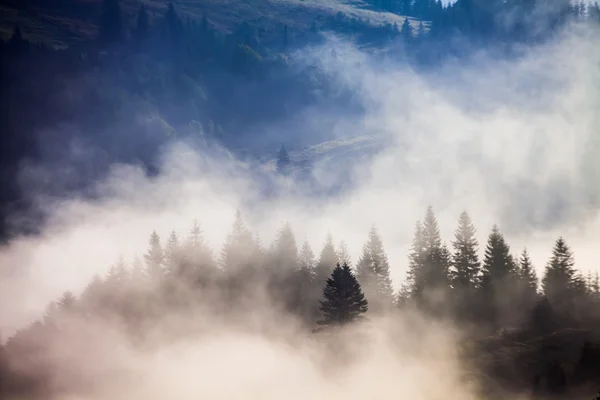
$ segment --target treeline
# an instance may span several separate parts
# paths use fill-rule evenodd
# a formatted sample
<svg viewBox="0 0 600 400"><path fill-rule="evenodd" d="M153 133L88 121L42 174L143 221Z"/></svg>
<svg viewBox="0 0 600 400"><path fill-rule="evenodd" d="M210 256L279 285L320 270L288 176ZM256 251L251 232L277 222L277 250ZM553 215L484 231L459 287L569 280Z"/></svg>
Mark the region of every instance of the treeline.
<svg viewBox="0 0 600 400"><path fill-rule="evenodd" d="M216 315L238 317L268 310L292 317L309 331L319 325L342 325L363 317L392 316L401 311L416 311L429 318L447 320L459 325L472 339L481 340L490 335L517 335L522 347L529 340L552 337L566 330L600 333L600 282L597 274L585 276L575 269L574 255L562 237L555 242L540 283L526 249L515 256L497 226L490 233L481 259L474 226L466 212L462 213L450 247L443 244L433 209L429 207L422 222L416 224L414 240L409 256L408 276L400 290L394 293L390 276L390 267L381 237L374 226L369 232L359 259L353 262L343 241L337 245L329 234L317 256L308 242L298 245L290 226L285 224L267 249L245 224L239 211L219 255L215 255L203 240L203 233L197 222L184 238L173 232L163 242L156 232L151 233L147 253L128 264L121 258L104 277L96 276L78 297L69 292L49 305L44 318L10 337L3 349L6 359L18 366L22 360L42 362L45 348L61 333L60 324L68 317L87 321L104 320L126 332L134 343L145 343L152 328L172 315L201 315L198 310ZM529 370L521 374L530 377L525 385L542 393L564 393L567 389L567 369L543 347L528 355ZM590 341L583 345L578 366L569 377L571 384L594 384L593 379L599 378L600 349ZM37 368L34 375L28 370L12 375L9 367L4 376L11 391L48 390L52 372ZM489 343L478 346L478 358L502 345L495 342L493 349ZM515 364L503 365L515 376L522 367L516 354ZM501 380L501 369L482 365L481 369ZM556 374L562 375L563 383L554 382ZM567 345L577 347L582 343L569 341Z"/></svg>

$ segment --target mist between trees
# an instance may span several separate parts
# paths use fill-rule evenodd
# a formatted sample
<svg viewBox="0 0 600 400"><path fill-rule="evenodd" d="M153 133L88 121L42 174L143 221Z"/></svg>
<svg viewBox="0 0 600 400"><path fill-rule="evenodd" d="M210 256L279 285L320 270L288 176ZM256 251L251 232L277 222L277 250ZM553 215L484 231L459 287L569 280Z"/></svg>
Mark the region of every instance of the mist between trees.
<svg viewBox="0 0 600 400"><path fill-rule="evenodd" d="M600 348L593 342L600 328L600 284L598 275L584 275L575 268L574 256L564 238L558 238L550 253L540 285L526 248L516 254L496 226L491 230L481 258L475 228L467 212L461 213L451 246L443 244L433 207L428 207L422 221L416 223L407 276L399 291L394 293L384 244L375 226L368 232L359 260L351 260L347 246L327 234L322 248L315 254L308 242L298 244L288 223L282 226L274 242L267 249L245 223L240 211L218 255L204 243L202 227L194 221L188 234L173 232L164 240L152 231L145 255L128 262L120 258L104 277L96 276L78 297L68 291L49 305L43 318L12 335L2 349L1 385L4 396L58 396L75 393L92 398L130 398L142 395L160 399L177 393L178 398L275 398L291 390L261 375L281 369L295 376L290 385L307 385L295 395L321 399L333 392L345 397L408 395L418 399L515 397L514 396L590 398L600 378ZM375 383L362 384L359 372L377 376ZM395 379L405 383L394 386L385 368L391 368ZM174 381L189 385L175 390ZM426 388L435 375L435 388Z"/></svg>

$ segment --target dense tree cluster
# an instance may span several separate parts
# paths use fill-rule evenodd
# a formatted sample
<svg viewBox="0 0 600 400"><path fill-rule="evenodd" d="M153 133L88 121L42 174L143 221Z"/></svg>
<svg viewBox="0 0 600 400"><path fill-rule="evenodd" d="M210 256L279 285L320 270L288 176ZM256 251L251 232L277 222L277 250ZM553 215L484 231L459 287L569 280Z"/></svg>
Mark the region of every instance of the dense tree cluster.
<svg viewBox="0 0 600 400"><path fill-rule="evenodd" d="M562 237L557 240L545 268L540 287L527 249L516 257L497 226L492 227L481 259L474 225L466 211L460 215L451 250L443 243L433 209L429 206L422 222L417 223L409 261L407 280L394 296L390 274L390 267L381 237L375 227L370 230L356 266L352 268L348 248L343 242L336 248L332 236L328 234L317 259L308 241L299 247L289 224L283 224L270 248L265 248L247 226L239 212L217 258L204 241L202 228L195 221L185 238L172 231L164 242L155 231L150 235L146 254L128 264L122 259L117 260L104 277L96 276L78 297L69 291L49 305L43 319L13 335L2 349L4 366L9 361L18 367L21 359L31 360L61 332L57 327L65 323L68 316L89 320L106 320L121 327L137 342L144 341L147 327L171 314L192 313L200 307L225 315L240 315L265 306L296 318L309 330L318 324L325 327L343 325L368 316L393 315L412 309L434 318L450 319L463 327L473 340L482 340L490 334L504 339L516 334L520 341L565 335L572 331L600 333L600 281L597 274L585 277L575 269L574 255ZM566 391L566 383L557 383L555 374L567 374L558 356L548 361L533 359L539 366L526 373L531 377L529 388L544 393ZM600 352L591 340L582 344L579 366L568 378L574 382L588 382L599 377L597 368ZM21 376L16 366L3 370L7 391L27 391L51 378L40 369L33 375ZM496 366L489 373L503 379ZM541 354L530 357L546 357L543 349ZM489 343L477 349L484 352ZM513 369L523 367L511 364Z"/></svg>

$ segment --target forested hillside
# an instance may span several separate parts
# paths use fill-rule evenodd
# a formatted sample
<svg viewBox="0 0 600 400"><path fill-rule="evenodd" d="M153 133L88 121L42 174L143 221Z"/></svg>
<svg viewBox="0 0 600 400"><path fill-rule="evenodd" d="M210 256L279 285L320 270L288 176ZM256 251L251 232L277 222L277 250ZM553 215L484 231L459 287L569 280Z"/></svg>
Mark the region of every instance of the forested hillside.
<svg viewBox="0 0 600 400"><path fill-rule="evenodd" d="M340 63L347 45L357 47L371 58L346 60L347 64L401 65L434 80L444 64L459 68L486 53L501 65L573 31L598 32L600 6L563 0L460 0L448 5L436 0L297 0L208 1L58 0L50 2L2 0L0 27L6 40L0 42L0 218L0 235L8 250L16 237L50 238L61 229L44 232L56 198L102 201L102 179L118 164L136 166L148 180L161 174L163 150L175 142L187 143L196 151L244 162L243 172L260 177L243 188L277 200L279 185L313 190L304 196L338 195L372 170L357 174L350 167L390 146L391 139L366 132L340 140L335 131L367 126L355 122L368 113L365 95L376 104L380 89L366 95ZM406 279L392 282L386 249L401 246L394 237L382 237L375 226L364 234L364 248L348 248L341 237L295 237L293 227L284 222L273 243L263 244L239 211L224 243L212 249L203 238L214 226L190 220L190 232L172 232L167 238L150 231L146 254L118 259L106 275L97 275L81 293L67 292L50 304L41 319L5 337L0 349L0 399L42 398L78 394L96 399L129 396L118 388L137 386L128 353L147 354L169 344L243 331L294 347L295 352L332 368L315 369L335 385L313 395L350 392L352 396L389 395L392 386L373 391L353 390L350 381L329 374L348 371L382 331L401 321L411 332L393 337L394 346L375 349L408 364L407 347L432 369L418 365L419 382L437 382L431 371L452 373L449 398L519 398L591 399L600 388L600 281L596 272L579 269L567 237L557 237L544 265L535 266L526 248L511 248L499 226L492 227L486 243L478 243L475 223L466 211L459 216L454 236L443 238L432 206L415 226ZM312 175L312 161L329 156L344 171L335 180ZM398 198L390 195L384 202L357 208L367 216L386 207L402 208ZM255 351L253 358L231 362L247 374L267 351ZM388 107L410 107L415 92L405 92ZM383 380L387 376L378 362L359 364ZM409 139L412 133L400 124L388 128ZM435 357L441 353L461 367L449 368ZM522 190L511 201L527 199L527 179L523 179ZM194 368L179 367L173 375L196 374ZM349 339L343 335L356 327L367 328ZM458 337L448 349L441 344L448 336ZM221 388L246 380L234 375ZM584 157L564 143L564 154ZM415 398L442 398L432 390ZM442 128L452 130L466 112ZM222 348L211 353L211 363L227 350ZM419 117L425 120L440 115L438 109ZM16 256L8 268L9 272L23 261ZM131 207L120 218L135 220ZM569 194L571 187L558 185L557 192ZM184 392L197 399L208 391ZM259 391L255 398L279 397ZM282 219L275 211L264 218ZM317 378L298 374L302 382ZM480 158L465 151L460 157ZM153 213L150 200L143 210ZM324 241L316 250L308 244ZM472 186L460 190L487 190ZM314 214L323 204L315 201ZM173 199L183 194L174 188Z"/></svg>
<svg viewBox="0 0 600 400"><path fill-rule="evenodd" d="M173 341L205 334L210 330L202 321L184 325L173 317L180 316L186 320L195 314L219 316L220 321L236 321L250 331L261 330L254 319L267 306L284 327L291 317L302 331L318 334L321 330L353 323L366 317L372 321L384 315L395 319L414 311L433 321L453 321L465 330L457 353L471 365L462 373L464 379L476 378L480 399L507 398L523 394L539 398L588 398L597 390L600 377L600 281L598 275L578 270L573 252L561 236L549 252L543 275L538 279L527 250L511 248L498 228L494 225L486 243L477 243L475 227L466 211L461 214L450 246L444 245L433 209L429 206L421 222L416 222L413 244L408 258L409 271L399 291L394 291L390 277L390 267L382 238L375 227L365 234L366 240L359 259L353 261L344 242L327 235L321 248L313 250L308 242L298 243L289 224L282 226L275 241L266 247L257 239L238 212L230 233L220 249L212 249L205 244L203 229L194 221L188 234L174 232L162 239L155 231L149 236L148 249L142 258L116 260L106 276L96 276L78 297L68 292L48 306L43 318L10 337L2 351L4 369L0 373L5 394L49 394L77 391L84 393L94 390L93 375L58 364L51 354L56 345L76 336L83 346L93 346L95 336L86 327L111 328L125 335L135 348L144 349L160 337ZM71 357L69 349L62 357Z"/></svg>

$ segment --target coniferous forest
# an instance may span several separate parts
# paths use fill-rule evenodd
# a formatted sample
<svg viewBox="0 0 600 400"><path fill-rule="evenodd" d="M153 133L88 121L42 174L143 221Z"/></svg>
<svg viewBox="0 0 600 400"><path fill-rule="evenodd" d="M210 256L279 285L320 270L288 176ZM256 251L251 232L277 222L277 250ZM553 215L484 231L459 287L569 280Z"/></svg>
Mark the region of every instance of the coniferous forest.
<svg viewBox="0 0 600 400"><path fill-rule="evenodd" d="M195 316L208 315L224 323L235 321L250 332L278 328L257 326L264 310L316 340L348 327L373 324L381 318L398 319L419 315L414 329L436 329L433 323L460 327L457 351L475 377L479 398L590 399L600 391L600 279L598 274L579 269L567 237L557 237L544 266L534 265L526 248L511 248L499 226L491 227L486 243L478 243L476 223L466 211L457 216L454 237L442 237L434 209L429 205L415 225L411 250L406 256L408 271L403 282L392 282L386 248L398 245L373 228L366 233L363 249L351 249L327 232L309 242L323 242L319 249L297 239L291 225L283 223L273 243L264 244L238 211L224 244L212 249L203 238L212 227L191 220L189 230L163 236L149 231L147 251L141 256L117 259L105 275L96 275L80 293L67 292L48 305L42 318L4 339L0 349L0 399L44 398L65 393L92 393L97 389L89 371L78 371L67 357L61 360L61 346L95 347L110 338L97 335L108 325L135 349L147 349L161 340L174 340L201 335L214 320L197 322ZM351 87L341 86L322 65L307 64L302 58L307 48L328 47L321 64L339 56L329 34L350 40L379 57L404 63L419 71L431 71L449 59L465 60L482 49L515 58L524 47L551 41L568 27L596 29L600 21L599 4L556 0L550 7L542 0L459 0L448 5L436 0L366 0L369 10L401 17L402 23L373 24L341 12L307 21L303 27L272 21L245 21L224 28L208 10L196 17L183 12L178 3L132 2L102 0L91 17L96 27L86 38L59 47L39 39L15 22L5 40L0 42L0 118L2 141L0 148L0 235L5 242L20 234L34 234L43 229L45 215L36 215L35 200L27 195L19 172L25 163L59 164L72 148L62 143L81 143L99 150L71 163L76 173L56 183L50 175L36 190L63 195L83 191L116 162L141 164L148 175L157 174L161 148L175 139L204 144L215 141L242 158L254 157L277 144L276 174L289 177L293 166L285 146L298 148L309 144L316 133L286 131L264 139L255 134L269 124L283 123L307 108L364 112ZM55 7L74 10L75 0L63 0ZM22 7L16 2L3 0L2 7ZM33 213L27 224L14 216ZM365 343L353 343L351 347L366 347Z"/></svg>
<svg viewBox="0 0 600 400"><path fill-rule="evenodd" d="M140 258L117 260L105 276L95 276L78 297L68 291L49 305L42 319L22 329L8 339L2 350L2 387L6 394L46 394L73 389L53 376L58 372L46 365L49 349L65 335L81 332L73 320L89 324L108 323L125 333L133 345L143 348L154 340L148 333L169 316L203 312L245 321L247 329L252 330L251 316L267 304L271 311L292 318L301 330L317 335L330 329L386 316L394 318L408 312L417 312L431 320L452 321L465 329L462 351L471 358L478 372L494 382L482 392L482 398L527 394L537 398L566 398L577 393L593 393L600 378L600 350L597 339L600 329L600 277L576 269L575 256L564 238L559 237L549 252L543 275L538 278L526 249L512 249L497 226L491 229L486 243L479 244L475 237L476 229L467 212L461 213L450 246L444 245L432 207L428 207L421 221L416 223L413 242L408 259L410 268L398 291L393 289L383 240L375 227L369 231L359 259L351 260L345 245L334 246L334 238L327 234L321 248L314 252L308 242L298 244L290 226L284 223L271 246L265 247L246 225L240 211L221 249L210 249L203 240L204 232L198 222L193 222L188 233L173 232L163 239L155 231L149 235L147 252ZM196 334L206 328L196 327L183 329L166 327L162 334L174 339ZM91 382L77 381L85 389Z"/></svg>

